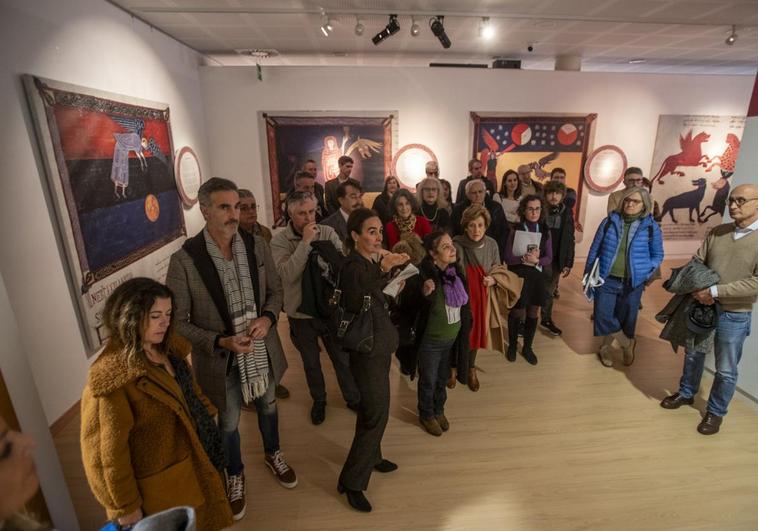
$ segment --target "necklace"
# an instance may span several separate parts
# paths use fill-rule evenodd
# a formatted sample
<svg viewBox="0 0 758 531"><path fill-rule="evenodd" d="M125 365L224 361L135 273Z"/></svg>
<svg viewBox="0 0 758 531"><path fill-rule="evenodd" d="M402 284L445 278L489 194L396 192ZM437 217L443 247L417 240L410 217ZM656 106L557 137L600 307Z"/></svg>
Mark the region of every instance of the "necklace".
<svg viewBox="0 0 758 531"><path fill-rule="evenodd" d="M435 203L434 208L434 215L430 217L427 213L427 209L431 207L426 203L425 202L422 206L422 212L424 215L429 221L429 222L433 224L439 212L439 208Z"/></svg>

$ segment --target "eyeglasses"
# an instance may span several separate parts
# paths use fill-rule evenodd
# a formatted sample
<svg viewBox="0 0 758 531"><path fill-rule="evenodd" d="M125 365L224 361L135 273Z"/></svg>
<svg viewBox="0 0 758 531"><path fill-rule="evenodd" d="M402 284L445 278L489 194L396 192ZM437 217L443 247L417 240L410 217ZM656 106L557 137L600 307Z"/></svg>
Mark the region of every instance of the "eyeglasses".
<svg viewBox="0 0 758 531"><path fill-rule="evenodd" d="M422 188L422 192L437 192L437 188Z"/></svg>
<svg viewBox="0 0 758 531"><path fill-rule="evenodd" d="M439 174L439 172L437 171L428 171L427 170L426 175L431 176L438 176Z"/></svg>
<svg viewBox="0 0 758 531"><path fill-rule="evenodd" d="M753 198L733 197L729 197L728 199L728 203L731 207L732 204L736 204L737 207L740 208L745 204L751 201L757 200L758 198Z"/></svg>

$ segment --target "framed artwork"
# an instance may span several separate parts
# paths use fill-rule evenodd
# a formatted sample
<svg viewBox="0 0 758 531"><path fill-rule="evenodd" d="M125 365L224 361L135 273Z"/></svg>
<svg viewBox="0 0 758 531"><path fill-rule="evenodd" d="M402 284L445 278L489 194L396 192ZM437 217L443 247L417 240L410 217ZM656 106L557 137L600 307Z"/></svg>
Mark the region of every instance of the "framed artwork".
<svg viewBox="0 0 758 531"><path fill-rule="evenodd" d="M587 159L584 170L585 179L589 187L593 190L600 193L608 193L614 190L623 180L625 172L627 168L627 158L623 150L617 146L613 145L603 145L594 150Z"/></svg>
<svg viewBox="0 0 758 531"><path fill-rule="evenodd" d="M102 325L101 312L105 301L114 288L129 278L145 275L164 281L170 255L178 248L186 232L180 196L175 181L169 107L165 105L25 75L24 81L36 128L52 204L65 253L65 259L88 352L93 353L107 337Z"/></svg>
<svg viewBox="0 0 758 531"><path fill-rule="evenodd" d="M671 115L660 115L650 173L650 189L653 200L658 203L662 217L661 226L665 240L702 240L711 227L722 223L731 186L730 181L740 149L745 116Z"/></svg>
<svg viewBox="0 0 758 531"><path fill-rule="evenodd" d="M282 214L281 205L284 195L293 185L294 175L309 158L317 162L318 170L318 181L322 184L337 177L339 171L337 162L340 156L347 155L353 158L354 164L351 176L362 183L364 193L379 192L383 189L384 179L391 170L394 115L389 113L378 117L344 116L276 116L264 112L274 221L278 223Z"/></svg>
<svg viewBox="0 0 758 531"><path fill-rule="evenodd" d="M503 174L509 169L515 170L521 165L530 165L533 169L533 178L543 182L547 181L553 168L560 167L566 170L566 186L577 191L577 200L574 211L577 228L576 240L581 242L583 216L584 168L592 140L592 124L598 115L482 115L472 112L471 117L474 123L473 156L483 162L487 178L493 182L498 191Z"/></svg>

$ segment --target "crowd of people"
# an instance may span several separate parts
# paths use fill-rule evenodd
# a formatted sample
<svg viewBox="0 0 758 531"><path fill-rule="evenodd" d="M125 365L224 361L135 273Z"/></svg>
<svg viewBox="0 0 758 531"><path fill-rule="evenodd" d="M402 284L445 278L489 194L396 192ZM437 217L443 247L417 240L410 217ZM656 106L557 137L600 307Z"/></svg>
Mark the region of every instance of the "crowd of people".
<svg viewBox="0 0 758 531"><path fill-rule="evenodd" d="M319 340L324 344L346 406L357 413L354 437L336 486L353 508L366 512L372 508L365 494L372 472L390 473L399 467L382 454L381 443L390 410L389 372L393 353L397 356L401 372L417 380L419 422L424 431L438 437L451 428L445 413L447 390L461 383L475 393L480 387L475 360L480 349L500 350L508 362L539 363L534 341L539 326L552 337L563 334L552 313L560 283L574 268L576 191L566 187L566 171L556 167L544 182L532 177L533 167L525 165L504 173L499 190L482 172L482 163L472 159L452 201L450 184L441 178L438 163L430 162L416 190L406 190L395 176L388 176L371 209L364 207L362 184L351 177L352 158L339 158L339 177L319 186L315 161L308 161L295 176L283 208L287 225L273 233L259 223L254 195L228 180L214 177L201 185L198 203L207 224L171 257L165 285L146 278L129 279L111 294L104 311L104 323L110 333L105 349L91 367L82 402L82 454L89 485L110 518L128 526L151 514L180 505L196 507L198 529L221 529L246 515L246 486L239 425L242 410L256 409L265 465L284 488L295 488L299 480L280 447L277 400L290 395L281 382L287 363L279 334L281 313L286 314L290 337L302 360L311 401L310 420L316 426L326 421L327 397ZM586 293L594 302L593 334L599 338L598 358L603 367L612 367L616 341L625 366L634 363L636 323L643 289L655 278L664 257L662 233L654 216L656 210L639 168L627 169L624 189L610 195L608 215L595 231L584 271ZM690 293L691 300L708 307L718 301L719 315L710 345L717 357L717 376L700 433L716 433L733 393L743 341L749 330L750 310L758 292L758 186L746 185L733 189L728 208L735 223L721 225L709 235L696 257L721 278ZM691 403L703 371L703 353L689 342L679 392L661 403L670 410ZM375 341L349 348L344 332L368 319ZM396 273L411 264L419 271L400 283L398 294L388 289ZM335 326L335 308L352 317ZM522 239L537 242L522 249Z"/></svg>

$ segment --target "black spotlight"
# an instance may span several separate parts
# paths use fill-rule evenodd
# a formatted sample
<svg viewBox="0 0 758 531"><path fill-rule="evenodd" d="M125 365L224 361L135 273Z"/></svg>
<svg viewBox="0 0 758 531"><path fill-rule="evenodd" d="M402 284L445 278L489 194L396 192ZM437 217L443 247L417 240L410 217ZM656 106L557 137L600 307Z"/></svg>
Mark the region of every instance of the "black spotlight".
<svg viewBox="0 0 758 531"><path fill-rule="evenodd" d="M443 23L444 16L437 16L430 19L430 27L432 32L438 39L444 48L447 49L451 47L451 42L445 31Z"/></svg>
<svg viewBox="0 0 758 531"><path fill-rule="evenodd" d="M400 30L400 26L397 20L397 15L391 14L389 17L389 21L385 28L375 35L372 39L374 46L379 44L391 36L399 32Z"/></svg>

